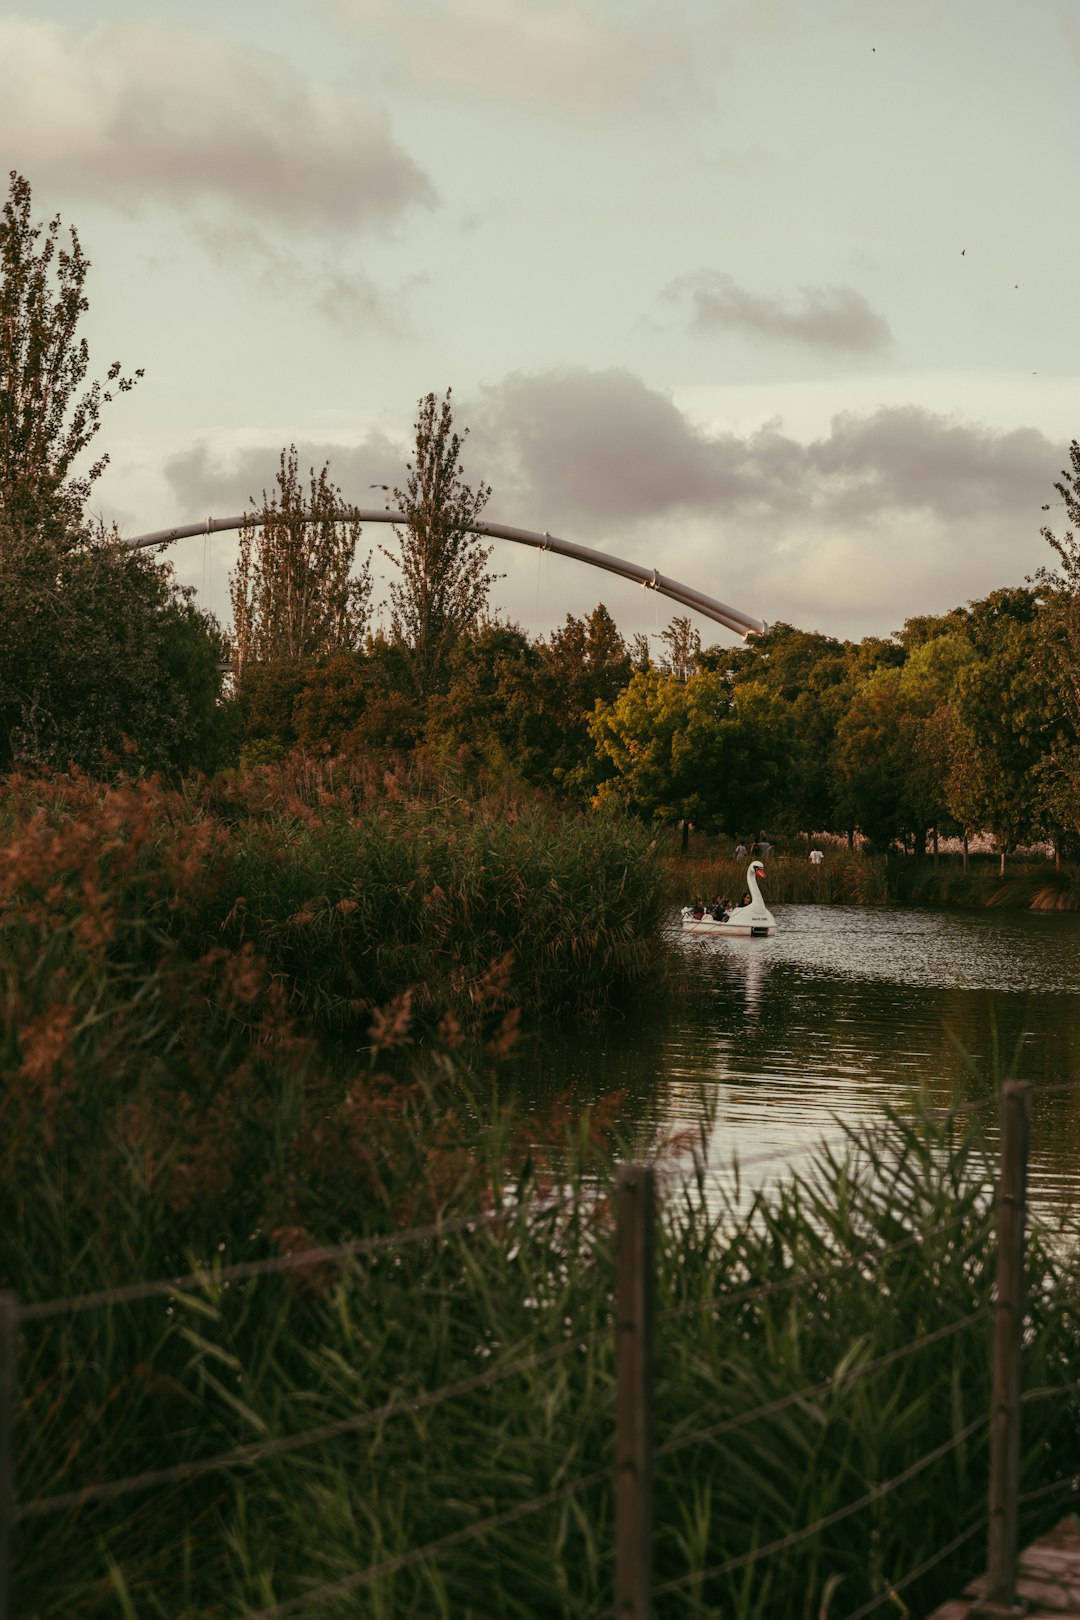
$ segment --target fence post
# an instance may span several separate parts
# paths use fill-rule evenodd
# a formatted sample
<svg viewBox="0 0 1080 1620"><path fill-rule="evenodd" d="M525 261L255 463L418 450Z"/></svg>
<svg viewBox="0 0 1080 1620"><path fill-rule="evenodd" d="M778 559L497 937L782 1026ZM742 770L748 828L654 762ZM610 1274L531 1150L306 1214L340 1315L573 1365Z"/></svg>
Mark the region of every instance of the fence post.
<svg viewBox="0 0 1080 1620"><path fill-rule="evenodd" d="M971 1615L997 1620L1025 1612L1016 1595L1020 1442L1021 1346L1024 1311L1026 1185L1032 1090L1027 1083L1009 1081L1003 1085L1000 1171L997 1210L996 1294L994 1326L993 1392L991 1409L988 1554L988 1588L986 1597L972 1608Z"/></svg>
<svg viewBox="0 0 1080 1620"><path fill-rule="evenodd" d="M10 1293L0 1293L0 1620L11 1620L12 1536L14 1524L14 1442L16 1391L16 1364L18 1309L16 1297Z"/></svg>
<svg viewBox="0 0 1080 1620"><path fill-rule="evenodd" d="M651 1425L654 1268L654 1172L648 1165L632 1164L619 1167L617 1188L616 1377L616 1528L615 1613L619 1620L652 1620L652 1542L653 1537Z"/></svg>

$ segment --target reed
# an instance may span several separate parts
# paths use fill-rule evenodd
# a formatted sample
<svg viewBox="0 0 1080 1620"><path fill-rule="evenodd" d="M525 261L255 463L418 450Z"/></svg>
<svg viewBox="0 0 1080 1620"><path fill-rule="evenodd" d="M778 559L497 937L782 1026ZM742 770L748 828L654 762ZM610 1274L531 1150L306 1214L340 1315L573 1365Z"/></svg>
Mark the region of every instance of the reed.
<svg viewBox="0 0 1080 1620"><path fill-rule="evenodd" d="M766 862L766 876L761 885L766 903L885 905L891 901L886 858L853 852L831 850L820 865L811 865L805 855L772 854ZM736 861L728 856L705 853L683 856L676 854L665 857L665 890L670 904L687 904L697 896L710 901L716 894L732 898L737 904L745 889L747 861Z"/></svg>
<svg viewBox="0 0 1080 1620"><path fill-rule="evenodd" d="M497 994L529 1016L549 1010L593 1012L632 989L662 965L662 877L643 830L631 821L562 811L540 797L515 798L467 786L421 765L402 775L293 762L174 790L152 780L101 786L84 778L12 779L0 800L2 905L46 941L56 930L74 951L96 949L96 929L112 971L122 958L156 963L164 940L184 959L196 963L213 951L254 951L286 988L293 1013L319 1030L365 1029L374 1009L408 993L414 1014L451 1012L465 1022L489 1010Z"/></svg>
<svg viewBox="0 0 1080 1620"><path fill-rule="evenodd" d="M564 1346L569 1352L490 1386L234 1472L60 1515L42 1536L30 1521L18 1543L16 1614L237 1616L296 1596L611 1466L613 1232L604 1190L616 1146L596 1124L563 1140L556 1164L565 1207L542 1214L554 1187L548 1173L511 1175L521 1144L507 1111L490 1133L464 1127L488 1102L482 1086L449 1134L487 1174L454 1182L442 1207L486 1211L508 1200L506 1226L484 1226L373 1259L87 1315L54 1324L28 1324L22 1378L21 1498L330 1423ZM670 1163L657 1255L657 1581L671 1580L810 1525L903 1471L989 1409L987 1317L876 1372L864 1368L939 1327L986 1309L991 1297L991 1168L983 1138L936 1117L907 1122L894 1115L881 1132L863 1134L741 1210L709 1202L704 1169ZM659 1600L658 1620L688 1615L839 1617L879 1595L977 1518L986 1501L983 1430L885 1500L748 1570ZM312 1608L319 1616L591 1617L611 1604L612 1491L604 1482L446 1555ZM1027 1385L1061 1390L1076 1377L1077 1249L1036 1229L1030 1246L1034 1292L1025 1355ZM1076 1467L1077 1405L1069 1396L1025 1408L1023 1486L1032 1487ZM981 1554L977 1540L903 1593L916 1614L964 1581ZM4 1227L5 1277L26 1292L33 1259ZM723 1296L848 1263L833 1275L753 1301ZM705 1440L691 1438L828 1379L830 1386ZM223 1228L226 1257L265 1252L266 1236ZM39 1204L56 1166L36 1162L30 1202ZM112 1235L114 1269L133 1237L118 1227ZM425 1143L439 1119L431 1090L422 1122ZM876 1246L894 1251L875 1267L859 1257Z"/></svg>

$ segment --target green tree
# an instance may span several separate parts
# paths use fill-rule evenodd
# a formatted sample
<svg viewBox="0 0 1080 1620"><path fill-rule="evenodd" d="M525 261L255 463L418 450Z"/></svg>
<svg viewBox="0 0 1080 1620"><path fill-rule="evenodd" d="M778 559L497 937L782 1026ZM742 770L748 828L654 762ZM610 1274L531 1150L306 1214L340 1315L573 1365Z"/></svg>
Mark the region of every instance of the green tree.
<svg viewBox="0 0 1080 1620"><path fill-rule="evenodd" d="M461 454L464 437L453 428L450 388L439 405L433 392L421 398L414 428L414 458L407 465L406 487L392 492L406 523L393 529L397 547L382 551L397 567L401 578L391 583L392 635L403 646L414 691L423 698L446 688L451 650L459 637L483 618L491 586L497 577L486 572L492 548L483 546L473 531L490 496L490 487L481 483L474 491L462 478Z"/></svg>
<svg viewBox="0 0 1080 1620"><path fill-rule="evenodd" d="M210 771L223 762L230 746L227 709L220 702L225 639L216 622L195 607L191 591L175 586L170 570L105 533L62 549L52 538L12 530L0 522L0 769L32 764L64 769L73 764L94 775L126 752L136 752L140 765L177 774L195 766Z"/></svg>
<svg viewBox="0 0 1080 1620"><path fill-rule="evenodd" d="M606 606L601 602L589 614L579 617L568 614L563 624L538 644L542 668L536 686L536 700L546 723L544 746L548 763L547 777L578 802L587 803L594 795L602 775L590 731L590 720L597 703L611 703L627 685L634 669L626 643Z"/></svg>
<svg viewBox="0 0 1080 1620"><path fill-rule="evenodd" d="M837 727L850 702L852 689L850 670L851 646L819 632L807 632L779 622L763 636L750 638L741 648L721 650L709 662L729 668L734 685L759 683L787 706L794 740L793 765L785 781L778 785L778 800L769 819L769 827L811 832L833 828L841 820L835 800L831 759Z"/></svg>
<svg viewBox="0 0 1080 1620"><path fill-rule="evenodd" d="M665 673L671 673L684 682L697 671L701 660L702 648L700 633L693 628L690 618L683 616L674 616L667 628L659 636L666 649L660 664Z"/></svg>
<svg viewBox="0 0 1080 1620"><path fill-rule="evenodd" d="M99 432L102 406L132 387L143 371L124 377L118 360L109 367L105 386L96 381L83 391L89 366L88 342L78 336L79 322L89 307L84 288L90 266L74 228L70 228L70 247L61 246L59 215L43 226L31 218L31 188L26 179L11 170L8 197L0 217L0 519L5 525L8 545L31 533L47 538L57 545L71 545L83 527L85 503L109 460L104 453L78 476L72 469Z"/></svg>
<svg viewBox="0 0 1080 1620"><path fill-rule="evenodd" d="M720 672L704 670L685 683L654 669L635 673L628 685L611 704L598 704L589 725L598 753L612 771L598 789L597 804L614 803L654 820L686 820L706 829L742 830L770 825L780 787L791 764L792 740L784 706L758 682L732 688Z"/></svg>
<svg viewBox="0 0 1080 1620"><path fill-rule="evenodd" d="M1039 569L1034 580L1046 597L1042 623L1062 705L1067 722L1042 767L1044 785L1054 823L1074 839L1080 835L1080 540L1076 532L1080 527L1080 442L1073 440L1070 447L1070 469L1063 469L1060 480L1054 486L1064 506L1069 526L1060 538L1046 525L1040 531L1056 555L1056 567Z"/></svg>
<svg viewBox="0 0 1080 1620"><path fill-rule="evenodd" d="M429 699L427 726L428 747L434 751L466 750L503 781L551 784L550 719L536 699L541 672L541 653L519 626L487 621L474 632L460 636L450 656L446 694Z"/></svg>
<svg viewBox="0 0 1080 1620"><path fill-rule="evenodd" d="M995 836L1004 869L1005 855L1017 845L1051 831L1052 806L1043 787L1045 763L1062 741L1065 718L1042 627L1040 594L1034 589L1008 588L972 604L969 634L979 657L959 671L953 690L956 724L953 749L950 801L956 818L965 829L987 828Z"/></svg>
<svg viewBox="0 0 1080 1620"><path fill-rule="evenodd" d="M317 475L312 467L306 493L299 473L296 447L282 450L273 492L263 492L262 507L250 515L242 531L237 565L230 576L235 662L241 682L249 665L279 661L298 662L361 646L366 629L372 586L369 557L357 573L353 571L361 527L329 477L329 462Z"/></svg>

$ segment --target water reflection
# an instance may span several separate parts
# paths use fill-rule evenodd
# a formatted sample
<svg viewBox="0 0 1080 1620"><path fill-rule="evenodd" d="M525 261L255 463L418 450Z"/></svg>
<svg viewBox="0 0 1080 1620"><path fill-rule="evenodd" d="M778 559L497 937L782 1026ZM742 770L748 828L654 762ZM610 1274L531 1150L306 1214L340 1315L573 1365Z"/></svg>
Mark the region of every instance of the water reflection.
<svg viewBox="0 0 1080 1620"><path fill-rule="evenodd" d="M627 1115L637 1126L640 1150L713 1114L708 1158L721 1175L736 1152L745 1161L776 1153L780 1159L747 1172L758 1184L805 1157L837 1118L854 1125L879 1118L888 1103L904 1110L917 1090L944 1106L960 1087L969 1097L992 1097L1000 1080L1012 1074L1041 1086L1069 1083L1071 1091L1036 1101L1031 1170L1033 1186L1043 1200L1070 1204L1080 1184L1080 997L1080 915L981 911L895 911L852 907L775 907L780 932L763 939L677 937L687 971L675 993L660 989L634 1013L609 1020L583 1036L545 1032L522 1057L529 1082L545 1091L573 1090L582 1100L618 1089L628 1092Z"/></svg>

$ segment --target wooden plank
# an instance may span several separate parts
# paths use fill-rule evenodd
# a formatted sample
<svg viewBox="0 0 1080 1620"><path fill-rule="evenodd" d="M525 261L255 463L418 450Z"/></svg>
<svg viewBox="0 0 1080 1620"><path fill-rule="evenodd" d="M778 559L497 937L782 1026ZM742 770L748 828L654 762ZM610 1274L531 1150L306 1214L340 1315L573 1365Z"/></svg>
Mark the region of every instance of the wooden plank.
<svg viewBox="0 0 1080 1620"><path fill-rule="evenodd" d="M1033 1607L1026 1608L1025 1620L1080 1620L1080 1520L1072 1514L1021 1552L1018 1565L1017 1596ZM929 1615L928 1620L968 1620L979 1599L985 1597L989 1588L989 1578L984 1574L966 1585L963 1598L949 1600Z"/></svg>

